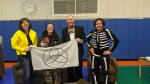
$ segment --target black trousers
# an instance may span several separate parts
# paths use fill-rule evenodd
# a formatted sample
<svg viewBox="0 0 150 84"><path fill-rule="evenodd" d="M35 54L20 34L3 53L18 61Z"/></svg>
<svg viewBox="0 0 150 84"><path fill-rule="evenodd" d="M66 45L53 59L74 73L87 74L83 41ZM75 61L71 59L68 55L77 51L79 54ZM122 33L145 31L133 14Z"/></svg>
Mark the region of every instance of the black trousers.
<svg viewBox="0 0 150 84"><path fill-rule="evenodd" d="M78 56L79 60L79 66L77 67L71 67L67 68L68 82L74 82L78 81L78 80L83 78L82 69L83 63L82 56L83 58L83 54L80 50L79 53L79 58Z"/></svg>
<svg viewBox="0 0 150 84"><path fill-rule="evenodd" d="M101 55L100 57L96 56L92 56L92 71L93 79L92 84L100 84L99 79L100 79L99 77L100 65L103 71L104 77L105 82L104 80L104 84L108 84L109 83L108 79L109 81L109 63L110 63L109 59L109 55Z"/></svg>
<svg viewBox="0 0 150 84"><path fill-rule="evenodd" d="M82 67L80 66L78 67L73 67L67 68L67 73L68 71L67 75L68 73L68 82L74 82L80 80L78 79L82 79Z"/></svg>

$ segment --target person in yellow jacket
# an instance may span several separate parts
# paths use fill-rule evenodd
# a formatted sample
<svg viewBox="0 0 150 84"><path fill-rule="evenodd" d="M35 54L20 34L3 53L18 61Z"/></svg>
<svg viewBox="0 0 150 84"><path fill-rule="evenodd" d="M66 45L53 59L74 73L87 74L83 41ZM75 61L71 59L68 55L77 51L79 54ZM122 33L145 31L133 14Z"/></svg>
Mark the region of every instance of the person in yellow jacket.
<svg viewBox="0 0 150 84"><path fill-rule="evenodd" d="M35 31L31 29L32 25L30 24L30 20L26 18L22 18L19 23L19 25L20 29L15 32L11 39L11 44L12 48L16 50L16 54L18 55L18 59L21 66L24 72L23 84L33 84L33 69L31 59L31 55L30 51L31 49L30 45L32 45L36 46L37 44L37 35Z"/></svg>

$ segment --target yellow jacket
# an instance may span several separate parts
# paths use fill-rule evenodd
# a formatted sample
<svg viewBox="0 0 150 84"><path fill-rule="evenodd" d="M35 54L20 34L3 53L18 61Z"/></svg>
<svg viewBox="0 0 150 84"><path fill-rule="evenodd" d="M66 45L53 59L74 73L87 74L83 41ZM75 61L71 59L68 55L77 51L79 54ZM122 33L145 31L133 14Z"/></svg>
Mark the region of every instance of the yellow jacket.
<svg viewBox="0 0 150 84"><path fill-rule="evenodd" d="M25 32L21 31L22 30L17 30L13 36L12 36L11 40L11 44L12 48L16 50L17 55L21 55L19 54L24 55L26 55L26 52L23 51L27 48L28 48L29 44L28 46L28 40ZM30 28L29 35L29 36L31 40L33 45L36 46L37 46L37 36L36 32L31 29Z"/></svg>

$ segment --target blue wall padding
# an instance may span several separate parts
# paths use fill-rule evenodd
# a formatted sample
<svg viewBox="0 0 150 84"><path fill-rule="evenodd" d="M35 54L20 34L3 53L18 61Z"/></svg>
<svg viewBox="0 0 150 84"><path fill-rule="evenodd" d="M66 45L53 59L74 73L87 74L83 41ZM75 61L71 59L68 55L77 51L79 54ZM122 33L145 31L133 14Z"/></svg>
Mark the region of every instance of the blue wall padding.
<svg viewBox="0 0 150 84"><path fill-rule="evenodd" d="M143 39L143 33L145 33L141 30L144 30L142 25L143 23L143 21L141 20L133 20L129 23L131 23L130 26L130 30L129 45L129 58L134 58L135 59L140 56L144 56L144 52L145 52L143 49L144 46L142 45ZM142 49L142 53L141 51Z"/></svg>
<svg viewBox="0 0 150 84"><path fill-rule="evenodd" d="M143 41L140 42L140 45L144 45L142 47L143 51L142 49L143 52L142 53L143 57L145 55L149 55L150 49L150 45L149 47L150 43L150 20L148 19L146 19L142 21L143 25L142 26L142 30L143 34L142 32L143 36L142 39L143 37Z"/></svg>
<svg viewBox="0 0 150 84"><path fill-rule="evenodd" d="M138 57L142 56L146 56L150 55L150 19L106 19L106 26L104 27L108 28L119 38L120 42L118 47L112 54L112 56L118 59L138 59ZM15 32L19 27L18 28L19 21L0 21L0 35L2 36L4 41L3 42L2 49L3 47L3 55L4 61L15 61L17 60L17 56L15 50L11 49L11 46L10 39ZM46 25L47 23L51 23L54 24L55 30L60 36L61 38L62 33L62 29L67 26L66 20L39 20L37 21L33 20L32 22L31 20L32 28L32 29L36 31L37 33L38 39L41 34L44 29L45 31ZM93 20L76 20L75 23L77 25L84 27L85 35L89 35L88 34L91 30L95 29L93 25ZM83 59L86 59L87 57L87 46L88 45L84 44L84 49L85 53ZM112 44L112 41L111 42Z"/></svg>

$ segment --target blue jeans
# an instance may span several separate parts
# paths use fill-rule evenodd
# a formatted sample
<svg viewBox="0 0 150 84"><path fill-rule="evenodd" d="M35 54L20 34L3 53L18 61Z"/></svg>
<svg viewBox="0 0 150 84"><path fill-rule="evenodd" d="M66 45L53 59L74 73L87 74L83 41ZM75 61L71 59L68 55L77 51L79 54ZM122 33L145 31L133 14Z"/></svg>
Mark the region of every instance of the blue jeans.
<svg viewBox="0 0 150 84"><path fill-rule="evenodd" d="M18 56L19 62L22 68L24 73L23 78L23 84L33 84L33 71L34 73L31 60L31 54L26 54L28 55L20 55Z"/></svg>

